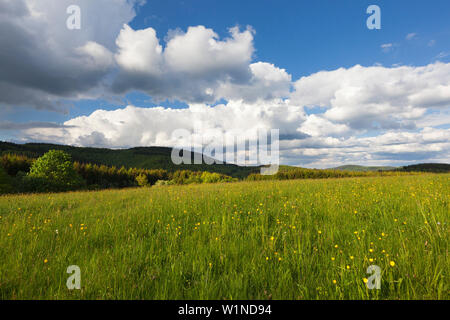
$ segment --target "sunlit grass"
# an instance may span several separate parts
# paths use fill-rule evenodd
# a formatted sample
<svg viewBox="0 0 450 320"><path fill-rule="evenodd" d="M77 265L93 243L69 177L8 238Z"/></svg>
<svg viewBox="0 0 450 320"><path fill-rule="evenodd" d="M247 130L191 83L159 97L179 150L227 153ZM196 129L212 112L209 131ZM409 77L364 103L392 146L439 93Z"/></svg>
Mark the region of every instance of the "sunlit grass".
<svg viewBox="0 0 450 320"><path fill-rule="evenodd" d="M0 299L311 299L449 299L448 269L449 265L448 251L450 175L422 175L417 176L315 180L246 182L229 184L173 186L94 192L13 196L0 197ZM379 265L382 270L382 290L368 290L364 282L368 265ZM81 290L67 290L68 265L78 265L81 269Z"/></svg>

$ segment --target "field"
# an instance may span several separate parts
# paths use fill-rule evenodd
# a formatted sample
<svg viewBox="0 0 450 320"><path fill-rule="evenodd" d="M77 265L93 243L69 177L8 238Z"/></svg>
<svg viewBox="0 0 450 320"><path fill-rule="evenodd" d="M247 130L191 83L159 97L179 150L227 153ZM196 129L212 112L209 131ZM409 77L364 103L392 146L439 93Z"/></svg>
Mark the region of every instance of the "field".
<svg viewBox="0 0 450 320"><path fill-rule="evenodd" d="M449 299L449 258L448 254L450 174L426 174L416 176L357 178L314 180L243 182L226 184L170 186L89 192L0 196L0 299ZM380 290L368 290L364 281L371 276L365 272L369 265L377 265L382 269ZM78 265L81 270L81 290L67 290L68 265Z"/></svg>

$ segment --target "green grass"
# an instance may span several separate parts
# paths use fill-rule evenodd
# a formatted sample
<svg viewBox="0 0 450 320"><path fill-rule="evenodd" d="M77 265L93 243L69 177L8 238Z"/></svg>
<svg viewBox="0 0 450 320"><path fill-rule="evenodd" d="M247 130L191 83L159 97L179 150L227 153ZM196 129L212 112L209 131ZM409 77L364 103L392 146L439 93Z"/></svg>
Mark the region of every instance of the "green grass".
<svg viewBox="0 0 450 320"><path fill-rule="evenodd" d="M8 196L0 197L0 299L269 299L416 299L449 299L449 265L448 248L450 175L432 175L314 180L246 182L230 184L171 186L95 192ZM374 264L382 268L382 290L368 290L363 281L368 266ZM78 265L81 269L81 290L67 290L68 265Z"/></svg>

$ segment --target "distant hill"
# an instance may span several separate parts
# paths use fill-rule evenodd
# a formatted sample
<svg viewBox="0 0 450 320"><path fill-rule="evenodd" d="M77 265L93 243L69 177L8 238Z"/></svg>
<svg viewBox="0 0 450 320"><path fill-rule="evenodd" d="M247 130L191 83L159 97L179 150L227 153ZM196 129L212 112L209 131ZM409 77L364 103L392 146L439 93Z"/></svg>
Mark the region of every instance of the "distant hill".
<svg viewBox="0 0 450 320"><path fill-rule="evenodd" d="M450 172L450 164L432 163L426 163L424 164L419 164L406 166L402 167L403 172L404 171L416 171L429 172L442 173L446 173Z"/></svg>
<svg viewBox="0 0 450 320"><path fill-rule="evenodd" d="M172 172L178 170L205 171L220 173L242 179L253 173L260 173L260 167L247 167L230 164L221 164L208 165L204 164L196 165L176 165L172 163L171 156L172 148L164 147L139 147L127 149L115 149L80 147L62 145L39 143L18 144L0 141L0 155L10 153L28 156L32 158L36 158L53 149L62 150L68 153L72 156L73 160L78 162L120 167L146 169L164 169ZM427 164L419 164L402 167L378 166L343 165L332 169L336 170L361 172L376 171L389 171L393 170L406 171L441 172L450 172L450 164L444 164L431 163ZM280 165L280 171L287 171L299 169L299 167Z"/></svg>
<svg viewBox="0 0 450 320"><path fill-rule="evenodd" d="M346 165L337 167L332 169L336 170L351 171L361 171L365 172L372 171L389 171L424 172L445 173L450 172L450 164L430 163L425 164L418 164L400 167L384 166L370 166L350 165Z"/></svg>
<svg viewBox="0 0 450 320"><path fill-rule="evenodd" d="M294 170L301 169L301 167L292 166L284 165L280 165L279 168L280 171L290 171Z"/></svg>
<svg viewBox="0 0 450 320"><path fill-rule="evenodd" d="M397 167L387 166L370 166L350 165L344 165L338 167L332 168L333 170L352 171L360 172L377 171L387 171L399 169Z"/></svg>
<svg viewBox="0 0 450 320"><path fill-rule="evenodd" d="M177 165L173 164L171 157L172 148L164 147L139 147L127 149L120 149L116 150L103 148L76 147L63 145L37 143L17 144L0 141L0 155L10 153L24 155L32 158L36 158L53 149L58 150L62 150L71 155L73 160L78 162L120 167L150 169L164 169L170 171L183 170L216 172L228 175L237 178L243 178L252 173L259 173L260 167L245 167L232 164L221 164L205 165L207 164Z"/></svg>

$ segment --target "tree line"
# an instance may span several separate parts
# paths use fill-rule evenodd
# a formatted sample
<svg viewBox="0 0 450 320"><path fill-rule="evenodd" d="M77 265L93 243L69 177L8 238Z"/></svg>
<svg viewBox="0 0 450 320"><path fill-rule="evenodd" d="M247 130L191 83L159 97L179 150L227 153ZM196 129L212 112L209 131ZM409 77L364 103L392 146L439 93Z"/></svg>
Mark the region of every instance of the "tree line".
<svg viewBox="0 0 450 320"><path fill-rule="evenodd" d="M87 163L73 162L70 155L60 150L51 150L35 160L24 155L6 154L0 157L0 193L21 192L59 192L86 189L90 190L111 188L142 187L156 185L203 183L229 182L238 180L223 174L206 172L198 172L186 170L180 170L173 172L161 169L141 169L110 166Z"/></svg>
<svg viewBox="0 0 450 320"><path fill-rule="evenodd" d="M318 169L294 168L290 168L289 170L285 170L281 169L276 174L272 175L250 174L246 179L250 181L271 180L281 180L304 179L314 179L335 178L358 177L383 176L393 176L408 175L416 173L414 172L390 171L348 171L340 170Z"/></svg>
<svg viewBox="0 0 450 320"><path fill-rule="evenodd" d="M235 182L239 179L215 172L183 170L169 171L162 169L142 169L111 166L73 161L69 154L61 150L51 150L38 158L32 158L25 155L19 155L10 153L0 156L0 193L22 192L55 192L75 190L92 190L112 188L141 187L156 185L178 185L200 183ZM249 181L270 180L313 179L378 176L395 176L421 173L416 172L396 170L390 171L350 171L326 169L310 169L289 167L291 168L282 168L274 175L251 174L245 179Z"/></svg>

